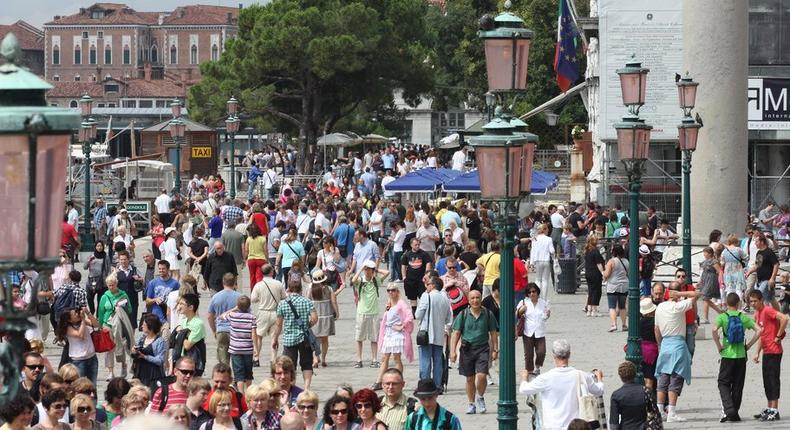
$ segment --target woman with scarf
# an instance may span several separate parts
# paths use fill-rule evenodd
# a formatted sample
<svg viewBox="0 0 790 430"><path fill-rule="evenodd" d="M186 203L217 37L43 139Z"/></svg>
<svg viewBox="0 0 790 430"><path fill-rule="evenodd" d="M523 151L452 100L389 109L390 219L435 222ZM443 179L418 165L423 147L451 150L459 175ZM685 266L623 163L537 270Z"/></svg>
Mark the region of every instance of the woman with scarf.
<svg viewBox="0 0 790 430"><path fill-rule="evenodd" d="M107 289L104 280L111 270L111 259L108 255L105 249L105 244L101 241L96 241L95 248L93 255L84 263L83 268L88 270L88 282L86 286L87 297L89 309L92 313L96 313L96 306L101 299Z"/></svg>
<svg viewBox="0 0 790 430"><path fill-rule="evenodd" d="M131 344L130 340L133 335L130 319L131 307L127 293L118 288L118 278L113 274L106 278L107 291L102 296L98 308L98 318L101 328L105 327L109 328L116 346L114 350L105 353L105 365L109 371L108 381L114 377L114 365L116 357L121 364L121 377L127 377L127 368L126 357L130 350ZM120 309L124 316L116 315ZM126 323L120 321L125 318Z"/></svg>

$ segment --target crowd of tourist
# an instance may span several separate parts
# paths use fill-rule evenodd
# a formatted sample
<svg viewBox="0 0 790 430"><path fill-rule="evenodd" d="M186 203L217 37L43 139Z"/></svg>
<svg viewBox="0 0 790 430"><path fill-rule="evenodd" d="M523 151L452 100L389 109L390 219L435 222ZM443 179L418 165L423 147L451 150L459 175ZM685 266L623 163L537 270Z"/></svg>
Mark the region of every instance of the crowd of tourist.
<svg viewBox="0 0 790 430"><path fill-rule="evenodd" d="M639 270L641 283L640 322L643 386L635 383L637 368L629 361L617 369L624 386L611 394L610 428L632 429L647 422L682 421L676 405L684 383L690 382L696 325L710 323L722 360L719 379L724 421L738 421L747 350L753 346L754 361L762 360L768 407L755 417L763 421L777 421L781 343L788 321L775 294L780 261L787 258L781 239L787 235L788 211L767 207L747 229L746 238L712 231L696 286L681 269L667 286L653 279L676 235L652 207L640 229L639 266L630 268L627 253L630 221L619 207L602 208L594 203L538 206L518 221L512 286L500 284L501 243L494 229L492 206L464 199L407 202L386 191L385 184L415 168L439 166L436 155L386 150L353 155L319 179L300 182L280 178L275 156L250 156L250 190L245 199L231 199L221 179L193 177L184 196L163 191L152 204L156 211L148 232L136 225L122 206L108 209L100 198L94 207L95 251L76 262L78 241L72 204L64 216L61 262L37 296L47 306L30 319L36 326L25 334L30 344L22 362L21 395L1 409L8 429L20 430L32 424L43 430L115 428L139 414L163 414L175 424L194 430L229 429L461 429L459 414L486 414L485 390L495 379L499 350L500 290L511 287L515 295L516 334L525 346L521 394L542 396L541 429L583 428L576 418L593 421L587 399L604 394L603 372L583 373L570 366L571 346L565 339L545 339L552 314L548 292L554 289L560 259L579 259L589 292L583 310L586 317L599 317L600 300L605 290L611 332L627 331L626 306L629 270ZM347 385L330 394L312 391L314 370L336 365L331 351L338 318L354 313L355 369L370 369L370 387L354 390ZM468 404L464 410L452 412L436 402L447 386L448 367L464 376ZM21 309L33 304L31 286L39 274L29 271L15 273L14 305ZM403 361L418 358L419 375L414 392L407 392ZM43 353L43 344L51 338L64 349L56 367ZM103 399L98 397L99 354L108 373ZM449 162L451 168L463 169L466 153L461 148ZM254 380L255 367L270 367L270 379ZM338 295L353 294L353 309L339 306ZM151 247L136 245L132 236L149 235ZM547 352L553 356L554 368L543 372ZM206 347L209 334L216 338L216 350ZM705 305L699 321L696 307L700 298ZM200 301L208 301L207 314L200 315ZM242 278L248 279L249 292L240 288ZM574 394L581 385L586 395Z"/></svg>

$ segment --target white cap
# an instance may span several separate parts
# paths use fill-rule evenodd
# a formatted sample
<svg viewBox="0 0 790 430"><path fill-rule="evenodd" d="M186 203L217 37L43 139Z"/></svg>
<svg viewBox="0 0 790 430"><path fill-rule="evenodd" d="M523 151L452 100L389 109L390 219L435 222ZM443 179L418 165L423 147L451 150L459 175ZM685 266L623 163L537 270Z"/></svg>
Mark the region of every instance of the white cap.
<svg viewBox="0 0 790 430"><path fill-rule="evenodd" d="M365 268L376 269L376 265L374 261L370 260L368 260L363 264L363 268Z"/></svg>
<svg viewBox="0 0 790 430"><path fill-rule="evenodd" d="M639 247L639 253L643 255L647 255L651 252L650 251L647 245L644 244Z"/></svg>

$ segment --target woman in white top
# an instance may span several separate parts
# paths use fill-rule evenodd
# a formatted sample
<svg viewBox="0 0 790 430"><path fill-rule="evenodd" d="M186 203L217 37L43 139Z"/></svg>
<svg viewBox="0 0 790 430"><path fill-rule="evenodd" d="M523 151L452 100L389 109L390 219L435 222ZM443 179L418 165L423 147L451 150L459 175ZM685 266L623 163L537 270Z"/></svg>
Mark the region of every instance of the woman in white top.
<svg viewBox="0 0 790 430"><path fill-rule="evenodd" d="M96 381L98 369L98 361L91 337L91 333L100 326L98 320L89 312L84 308L82 309L72 308L66 310L61 314L56 332L56 341L63 341L68 340L68 354L73 363L79 370L81 377L88 377L96 386Z"/></svg>
<svg viewBox="0 0 790 430"><path fill-rule="evenodd" d="M517 318L524 318L524 329L523 333L518 333L522 338L525 353L525 366L528 373L535 375L539 375L544 362L546 353L545 336L545 324L550 315L550 309L548 301L540 298L540 288L534 283L529 283L527 289L527 298L523 299L517 306Z"/></svg>
<svg viewBox="0 0 790 430"><path fill-rule="evenodd" d="M383 228L383 223L384 205L381 203L379 203L376 208L370 216L368 224L368 229L370 234L370 238L375 244L379 245L379 240L378 240L381 236Z"/></svg>
<svg viewBox="0 0 790 430"><path fill-rule="evenodd" d="M608 332L613 332L617 330L617 315L619 313L622 324L622 330L627 332L626 315L626 301L628 289L628 278L629 262L625 257L625 251L621 245L615 244L612 248L612 257L607 262L602 275L603 279L606 283L606 288L611 326Z"/></svg>
<svg viewBox="0 0 790 430"><path fill-rule="evenodd" d="M551 284L551 260L556 252L551 238L547 234L548 229L546 224L540 224L537 230L538 234L534 237L530 257L530 266L533 267L536 274L536 283L542 291L547 291Z"/></svg>
<svg viewBox="0 0 790 430"><path fill-rule="evenodd" d="M337 291L342 280L336 263L338 263L341 259L340 251L336 246L335 239L331 236L325 236L322 241L322 249L318 251L316 258L316 265L315 270L319 270L323 271L326 278L326 285L330 287L333 291Z"/></svg>
<svg viewBox="0 0 790 430"><path fill-rule="evenodd" d="M168 227L165 231L166 241L161 244L159 248L161 253L162 259L168 261L170 268L171 276L178 280L180 277L180 265L181 257L176 237L178 234L177 230L173 227Z"/></svg>

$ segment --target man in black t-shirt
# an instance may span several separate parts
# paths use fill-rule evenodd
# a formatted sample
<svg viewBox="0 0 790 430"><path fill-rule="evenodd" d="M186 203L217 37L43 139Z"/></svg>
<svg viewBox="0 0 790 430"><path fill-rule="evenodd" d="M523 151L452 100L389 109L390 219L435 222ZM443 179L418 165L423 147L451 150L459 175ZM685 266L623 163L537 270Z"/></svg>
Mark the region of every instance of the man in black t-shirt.
<svg viewBox="0 0 790 430"><path fill-rule="evenodd" d="M572 232L577 238L582 237L587 235L587 224L582 217L584 210L584 205L578 205L575 210L568 218L568 222L572 228Z"/></svg>
<svg viewBox="0 0 790 430"><path fill-rule="evenodd" d="M436 250L435 261L437 261L445 257L445 251L448 247L453 249L453 256L457 258L463 250L461 246L456 242L453 241L453 237L451 229L445 229L443 235L443 240Z"/></svg>
<svg viewBox="0 0 790 430"><path fill-rule="evenodd" d="M775 280L779 267L779 261L775 253L768 246L767 239L762 234L755 239L755 244L758 250L755 261L755 265L750 268L746 274L747 279L751 273L756 272L757 280L755 288L762 292L764 302L771 305L774 309L779 310L778 302L774 298Z"/></svg>
<svg viewBox="0 0 790 430"><path fill-rule="evenodd" d="M430 270L432 266L432 257L426 252L420 249L420 239L414 238L410 242L411 248L402 255L400 263L401 265L401 273L404 284L404 290L406 295L410 302L413 313L416 311L417 303L417 299L421 296L425 289L423 278L427 270Z"/></svg>

